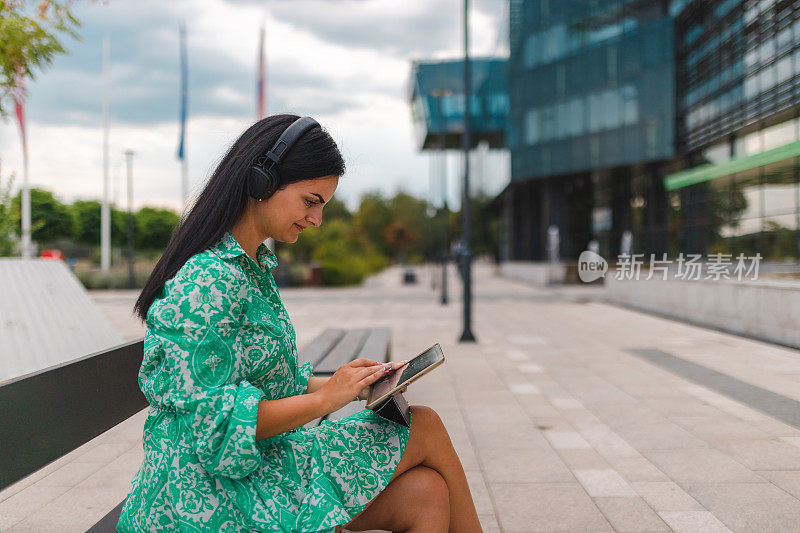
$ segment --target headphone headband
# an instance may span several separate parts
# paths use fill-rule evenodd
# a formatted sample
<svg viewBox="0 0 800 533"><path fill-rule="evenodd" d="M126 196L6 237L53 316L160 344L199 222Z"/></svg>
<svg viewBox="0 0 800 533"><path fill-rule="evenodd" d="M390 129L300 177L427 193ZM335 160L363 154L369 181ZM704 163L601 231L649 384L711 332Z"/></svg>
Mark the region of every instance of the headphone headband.
<svg viewBox="0 0 800 533"><path fill-rule="evenodd" d="M287 152L304 133L315 126L320 126L315 119L305 116L298 119L294 122L284 131L270 150L266 153L266 157L272 161L274 165L278 165Z"/></svg>
<svg viewBox="0 0 800 533"><path fill-rule="evenodd" d="M248 178L247 190L250 196L259 200L267 199L280 187L280 173L277 167L284 158L286 154L302 135L312 128L319 125L312 117L304 116L294 121L281 135L269 151L258 159L252 166ZM270 164L264 166L268 159Z"/></svg>

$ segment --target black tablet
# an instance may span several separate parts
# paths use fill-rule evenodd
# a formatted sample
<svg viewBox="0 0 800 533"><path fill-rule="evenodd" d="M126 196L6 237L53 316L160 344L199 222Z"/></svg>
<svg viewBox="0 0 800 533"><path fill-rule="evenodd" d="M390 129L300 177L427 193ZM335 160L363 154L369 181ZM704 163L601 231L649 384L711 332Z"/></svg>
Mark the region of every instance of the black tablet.
<svg viewBox="0 0 800 533"><path fill-rule="evenodd" d="M385 399L438 366L444 362L444 355L439 344L437 343L417 356L409 360L407 364L400 368L393 371L373 384L370 389L366 407L371 409L381 404Z"/></svg>

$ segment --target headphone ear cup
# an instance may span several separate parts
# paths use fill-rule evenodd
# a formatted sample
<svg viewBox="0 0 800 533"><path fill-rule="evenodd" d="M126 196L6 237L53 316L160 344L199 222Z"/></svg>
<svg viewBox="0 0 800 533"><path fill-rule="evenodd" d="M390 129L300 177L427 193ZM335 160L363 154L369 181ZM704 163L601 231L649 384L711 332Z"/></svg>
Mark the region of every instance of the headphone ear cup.
<svg viewBox="0 0 800 533"><path fill-rule="evenodd" d="M264 169L257 165L251 167L248 179L248 194L255 199L264 200L268 199L278 189L279 179L273 169Z"/></svg>

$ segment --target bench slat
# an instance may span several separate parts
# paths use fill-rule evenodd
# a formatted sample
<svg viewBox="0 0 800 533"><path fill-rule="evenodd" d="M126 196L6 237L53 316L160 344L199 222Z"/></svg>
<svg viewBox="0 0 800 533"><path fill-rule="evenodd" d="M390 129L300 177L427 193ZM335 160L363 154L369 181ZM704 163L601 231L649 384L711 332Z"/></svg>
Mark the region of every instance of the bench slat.
<svg viewBox="0 0 800 533"><path fill-rule="evenodd" d="M391 348L390 341L390 330L388 327L371 329L367 338L359 353L360 356L373 359L379 362L388 362L390 359Z"/></svg>
<svg viewBox="0 0 800 533"><path fill-rule="evenodd" d="M331 351L320 361L314 367L314 374L324 376L332 375L339 367L353 360L357 354L358 355L369 333L369 329L355 329L347 332Z"/></svg>
<svg viewBox="0 0 800 533"><path fill-rule="evenodd" d="M310 362L315 366L324 358L325 358L334 347L341 340L345 333L343 330L339 329L328 328L310 342L304 346L299 350L298 357L300 364L306 362Z"/></svg>

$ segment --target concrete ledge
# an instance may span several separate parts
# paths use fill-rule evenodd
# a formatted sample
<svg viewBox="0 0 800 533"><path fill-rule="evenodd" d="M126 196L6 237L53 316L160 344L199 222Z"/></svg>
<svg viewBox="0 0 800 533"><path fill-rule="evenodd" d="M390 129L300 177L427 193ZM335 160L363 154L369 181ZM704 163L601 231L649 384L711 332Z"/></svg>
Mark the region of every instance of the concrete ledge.
<svg viewBox="0 0 800 533"><path fill-rule="evenodd" d="M566 274L567 268L566 264L558 263L519 261L507 261L500 264L501 276L505 278L537 285L542 285L563 284L566 279Z"/></svg>
<svg viewBox="0 0 800 533"><path fill-rule="evenodd" d="M621 281L614 278L612 271L605 278L605 297L609 302L732 333L800 349L800 283L792 282L760 281L701 280L693 281L672 279L630 280Z"/></svg>

